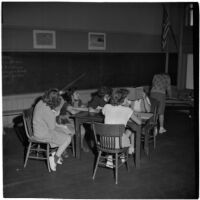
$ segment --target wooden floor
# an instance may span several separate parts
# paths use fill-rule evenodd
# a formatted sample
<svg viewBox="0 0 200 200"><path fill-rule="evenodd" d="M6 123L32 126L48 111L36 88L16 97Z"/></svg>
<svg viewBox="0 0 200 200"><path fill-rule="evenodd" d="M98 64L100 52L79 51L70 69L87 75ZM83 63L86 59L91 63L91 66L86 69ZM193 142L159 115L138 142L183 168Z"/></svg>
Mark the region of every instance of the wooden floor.
<svg viewBox="0 0 200 200"><path fill-rule="evenodd" d="M70 157L65 160L63 165L59 165L56 172L49 173L44 161L29 160L26 169L23 168L23 164L24 148L14 129L6 129L7 134L3 136L3 193L5 198L39 198L86 199L112 199L134 199L138 198L143 199L151 198L156 199L176 198L183 199L189 198L190 199L198 197L198 152L198 137L196 137L198 133L194 131L194 125L192 120L184 113L169 111L166 116L166 127L168 132L162 135L158 135L157 140L157 147L154 151L151 145L151 156L148 158L142 150L141 161L141 169L136 169L132 160L130 160L130 171L127 172L126 167L122 166L119 171L119 184L115 185L112 169L100 168L97 172L96 179L92 181L92 176L94 161L94 155L92 151L88 153L82 153L80 160L75 159L70 152Z"/></svg>

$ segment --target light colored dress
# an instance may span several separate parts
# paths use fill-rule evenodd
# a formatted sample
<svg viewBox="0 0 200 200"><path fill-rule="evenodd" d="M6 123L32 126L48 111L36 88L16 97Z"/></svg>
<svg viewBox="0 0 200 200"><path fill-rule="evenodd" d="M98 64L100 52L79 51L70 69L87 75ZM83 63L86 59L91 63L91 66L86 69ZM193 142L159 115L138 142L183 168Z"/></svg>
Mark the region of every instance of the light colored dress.
<svg viewBox="0 0 200 200"><path fill-rule="evenodd" d="M169 76L170 75L164 74L157 74L155 75L154 76L152 82L151 97L159 101L159 106L158 113L160 114L164 114L165 108L165 104L166 104L165 100L166 96L166 91L170 89L171 85L171 80Z"/></svg>
<svg viewBox="0 0 200 200"><path fill-rule="evenodd" d="M34 110L33 117L33 128L34 136L39 139L43 141L49 142L52 147L59 146L63 144L66 140L71 140L71 136L69 135L69 131L66 129L61 127L57 127L56 124L56 117L57 113L55 111L51 110L49 106L47 106L41 99L36 105Z"/></svg>
<svg viewBox="0 0 200 200"><path fill-rule="evenodd" d="M141 113L139 112L146 112L144 100L142 99L137 100L131 101L131 107L133 110L133 111ZM148 97L147 96L145 97L148 104L151 105L151 103Z"/></svg>
<svg viewBox="0 0 200 200"><path fill-rule="evenodd" d="M162 94L166 94L167 89L171 86L171 80L169 76L170 75L164 74L158 74L154 75L152 82L152 87L151 92L162 93Z"/></svg>
<svg viewBox="0 0 200 200"><path fill-rule="evenodd" d="M133 110L131 108L119 105L120 106L114 106L110 104L107 104L103 107L102 112L105 116L104 123L107 124L122 124L126 126L128 121L132 115L133 114ZM129 147L130 145L130 141L129 137L125 134L123 134L122 139L122 146L125 147ZM116 140L116 145L119 144L118 140L117 142ZM116 146L116 148L119 148L119 146Z"/></svg>

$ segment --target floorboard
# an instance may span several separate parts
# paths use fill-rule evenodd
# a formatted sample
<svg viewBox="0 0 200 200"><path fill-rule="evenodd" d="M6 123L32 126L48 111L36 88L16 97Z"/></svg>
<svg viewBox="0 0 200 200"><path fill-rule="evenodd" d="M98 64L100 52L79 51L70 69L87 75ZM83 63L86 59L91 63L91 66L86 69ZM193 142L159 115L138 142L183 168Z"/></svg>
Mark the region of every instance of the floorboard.
<svg viewBox="0 0 200 200"><path fill-rule="evenodd" d="M119 184L115 185L113 173L112 169L99 168L96 175L96 179L92 181L92 175L95 156L93 152L86 153L82 152L80 160L76 159L69 153L70 157L64 160L63 165L59 165L56 172L49 173L44 161L29 160L26 169L23 168L24 145L23 141L19 139L16 129L6 129L6 135L3 136L3 194L5 198L51 198L74 199L134 199L138 198L143 199L164 199L169 198L190 199L198 197L198 165L197 157L198 149L194 140L198 139L194 130L194 121L189 118L187 114L173 111L166 112L166 123L167 133L157 136L157 146L154 151L152 145L150 149L150 157L146 156L142 150L141 159L141 168L136 170L133 160L129 161L131 171L127 172L126 167L122 166L119 171Z"/></svg>

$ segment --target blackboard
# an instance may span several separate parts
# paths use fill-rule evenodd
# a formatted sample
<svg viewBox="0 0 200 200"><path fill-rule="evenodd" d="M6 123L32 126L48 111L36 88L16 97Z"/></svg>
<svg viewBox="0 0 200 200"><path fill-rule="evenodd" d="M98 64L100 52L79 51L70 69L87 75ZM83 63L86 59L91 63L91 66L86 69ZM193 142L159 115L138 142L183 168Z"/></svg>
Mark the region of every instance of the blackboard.
<svg viewBox="0 0 200 200"><path fill-rule="evenodd" d="M165 64L165 53L76 53L30 52L2 52L2 67L3 95L19 94L43 92L51 87L61 89L81 75L84 74L82 78L73 85L80 89L93 89L104 85L112 87L125 87L145 85L151 85L152 78L155 73L164 72Z"/></svg>

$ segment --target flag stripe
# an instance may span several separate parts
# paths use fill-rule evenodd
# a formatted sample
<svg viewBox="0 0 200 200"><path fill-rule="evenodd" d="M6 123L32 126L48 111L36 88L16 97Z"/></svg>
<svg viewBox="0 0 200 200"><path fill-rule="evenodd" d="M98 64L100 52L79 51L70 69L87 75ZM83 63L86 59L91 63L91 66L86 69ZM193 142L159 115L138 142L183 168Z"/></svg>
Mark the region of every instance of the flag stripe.
<svg viewBox="0 0 200 200"><path fill-rule="evenodd" d="M162 28L161 43L161 47L163 51L165 47L166 47L168 35L170 28L170 23L168 14L166 9L164 5L163 6L163 15L162 24Z"/></svg>

